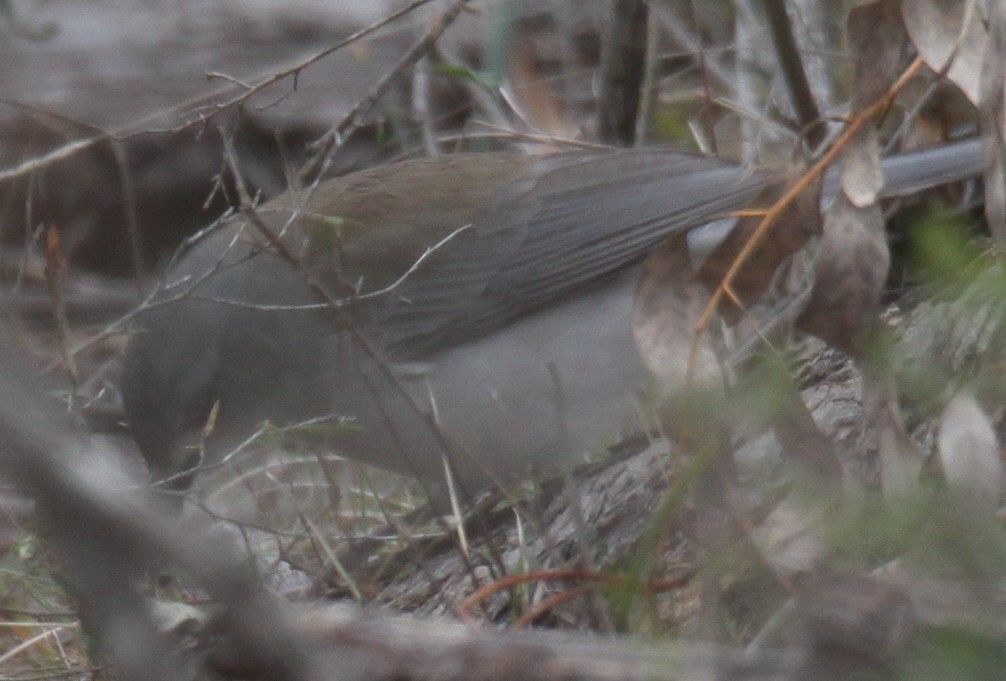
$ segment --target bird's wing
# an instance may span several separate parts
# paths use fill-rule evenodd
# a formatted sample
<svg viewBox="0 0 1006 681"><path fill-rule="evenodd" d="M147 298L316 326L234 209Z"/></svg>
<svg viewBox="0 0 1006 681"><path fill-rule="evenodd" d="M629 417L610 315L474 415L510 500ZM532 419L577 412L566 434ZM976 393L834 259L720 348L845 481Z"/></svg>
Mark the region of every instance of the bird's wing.
<svg viewBox="0 0 1006 681"><path fill-rule="evenodd" d="M534 157L508 154L459 155L381 166L329 181L306 199L294 192L263 206L260 214L274 230L283 232L308 271L327 284L337 299L354 299L352 319L394 356L403 360L421 359L429 351L491 332L511 320L639 260L653 246L671 232L702 225L748 204L766 185L764 173L746 171L716 159L652 148L614 151L585 151ZM956 146L884 160L891 177L885 192L931 185L948 174L974 173L973 149Z"/></svg>
<svg viewBox="0 0 1006 681"><path fill-rule="evenodd" d="M462 224L469 229L459 233L407 283L381 317L387 342L400 356L415 358L444 344L456 343L493 331L509 321L637 261L669 233L708 224L750 204L771 178L764 172L748 171L717 159L657 148L571 153L534 158L509 184L492 186L484 198L485 209ZM981 153L973 141L889 157L883 161L887 178L882 195L895 196L981 173Z"/></svg>
<svg viewBox="0 0 1006 681"><path fill-rule="evenodd" d="M675 231L700 226L746 206L764 187L765 177L759 173L749 172L715 159L656 149L619 151L562 160L561 164L542 173L530 191L537 209L530 218L526 237L509 261L490 279L476 307L456 325L456 334L478 333L587 284L640 259L663 238ZM510 209L505 202L495 209L505 218Z"/></svg>
<svg viewBox="0 0 1006 681"><path fill-rule="evenodd" d="M350 295L362 298L357 318L397 358L414 359L446 343L455 343L489 332L515 318L638 260L659 240L674 230L700 225L744 206L764 186L763 178L717 160L661 149L566 153L537 157L492 154L478 157L463 155L377 168L335 180L316 194L325 200L314 202L298 224L299 251L326 281L338 280Z"/></svg>
<svg viewBox="0 0 1006 681"><path fill-rule="evenodd" d="M337 179L320 188L309 212L297 222L295 234L300 253L310 270L331 286L337 297L353 300L351 320L393 355L403 359L416 359L420 338L431 342L477 305L489 281L508 263L526 238L529 217L535 208L514 201L512 212L504 222L490 222L483 217L502 193L526 193L530 185L532 158L523 155L480 155L478 164L465 163L472 155L450 156L379 167Z"/></svg>

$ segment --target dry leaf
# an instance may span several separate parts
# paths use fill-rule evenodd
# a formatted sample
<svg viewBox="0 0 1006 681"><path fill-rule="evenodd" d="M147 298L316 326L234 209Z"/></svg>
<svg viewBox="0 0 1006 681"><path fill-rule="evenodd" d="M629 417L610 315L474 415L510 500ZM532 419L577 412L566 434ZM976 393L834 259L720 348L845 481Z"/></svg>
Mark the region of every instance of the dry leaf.
<svg viewBox="0 0 1006 681"><path fill-rule="evenodd" d="M917 621L912 602L906 589L887 580L851 572L839 572L832 566L823 566L811 572L794 576L791 589L805 619L805 625L822 648L842 651L870 661L873 669L884 668L900 664L917 640ZM834 674L826 674L828 678L863 678L871 675L850 674L846 668ZM819 678L819 674L811 673L804 678Z"/></svg>
<svg viewBox="0 0 1006 681"><path fill-rule="evenodd" d="M1001 245L1006 243L1006 164L1004 131L1006 131L1006 3L998 2L994 4L990 20L989 42L982 70L979 109L985 155L985 210L987 222L994 239Z"/></svg>
<svg viewBox="0 0 1006 681"><path fill-rule="evenodd" d="M820 234L820 182L815 182L799 196L776 221L735 277L732 289L744 306L749 306L763 295L775 279L778 268L789 258L805 246L809 239ZM718 286L762 220L761 214L741 217L729 233L704 260L697 275L698 279L712 290ZM772 206L803 171L803 167L795 167L785 174L787 179L769 184L751 205L751 210L766 209ZM734 319L739 311L729 303L721 304L721 310L728 319Z"/></svg>
<svg viewBox="0 0 1006 681"><path fill-rule="evenodd" d="M937 446L945 477L949 486L958 490L980 512L989 516L993 515L999 506L1003 480L1003 467L997 438L989 420L973 396L966 392L956 394L947 406L942 416Z"/></svg>
<svg viewBox="0 0 1006 681"><path fill-rule="evenodd" d="M764 558L776 574L786 577L812 570L824 556L826 548L825 533L825 509L808 504L805 496L790 494L777 505L759 526L751 531L750 536Z"/></svg>
<svg viewBox="0 0 1006 681"><path fill-rule="evenodd" d="M904 499L917 491L922 465L922 457L918 449L907 433L899 412L897 397L897 388L891 375L878 375L878 370L874 367L864 372L862 393L863 419L868 426L867 437L872 434L880 463L881 486L885 499L894 502ZM867 443L865 448L870 449L871 445Z"/></svg>
<svg viewBox="0 0 1006 681"><path fill-rule="evenodd" d="M884 174L880 157L880 144L876 128L872 126L864 126L849 143L842 155L841 185L843 191L854 206L862 208L875 204L884 185Z"/></svg>
<svg viewBox="0 0 1006 681"><path fill-rule="evenodd" d="M983 61L989 42L989 36L982 23L976 2L969 0L947 2L946 0L902 0L901 9L906 29L919 54L930 68L941 73L946 69L946 76L960 88L974 105L979 101L980 78L984 72Z"/></svg>
<svg viewBox="0 0 1006 681"><path fill-rule="evenodd" d="M861 349L862 342L871 336L878 322L877 315L889 264L889 257L881 212L877 205L857 208L842 194L838 194L825 219L824 234L820 246L814 287L808 307L798 322L801 328L817 336L834 347L855 356Z"/></svg>
<svg viewBox="0 0 1006 681"><path fill-rule="evenodd" d="M899 13L897 0L877 0L854 8L849 14L846 30L850 51L856 58L853 76L854 93L852 111L858 113L885 94L890 86L906 67L911 55L909 42Z"/></svg>
<svg viewBox="0 0 1006 681"><path fill-rule="evenodd" d="M718 393L723 391L723 376L719 360L706 333L698 340L693 358L692 351L697 325L710 299L709 291L696 280L691 268L686 234L674 234L666 240L650 254L645 263L635 295L633 322L633 333L644 362L657 383L661 398L671 398L692 390L711 390Z"/></svg>

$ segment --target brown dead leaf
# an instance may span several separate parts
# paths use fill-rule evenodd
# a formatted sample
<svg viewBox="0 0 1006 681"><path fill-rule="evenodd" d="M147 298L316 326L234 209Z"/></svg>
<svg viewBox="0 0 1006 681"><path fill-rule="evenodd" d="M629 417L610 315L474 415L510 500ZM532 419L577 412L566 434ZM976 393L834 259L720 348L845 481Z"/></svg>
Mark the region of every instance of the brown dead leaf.
<svg viewBox="0 0 1006 681"><path fill-rule="evenodd" d="M871 336L878 323L879 305L890 262L890 258L881 210L876 202L884 180L880 160L878 135L872 125L862 127L842 151L841 191L836 197L825 217L811 299L798 324L837 349L861 357L862 342ZM856 56L853 113L862 112L887 93L903 71L910 47L894 0L877 0L850 11L847 29L851 49Z"/></svg>
<svg viewBox="0 0 1006 681"><path fill-rule="evenodd" d="M985 211L988 224L993 237L1001 245L1006 243L1006 147L1006 2L993 3L989 24L989 42L981 72L979 112L981 117L981 124L985 155Z"/></svg>
<svg viewBox="0 0 1006 681"><path fill-rule="evenodd" d="M974 105L979 101L980 80L983 73L983 59L987 64L986 51L989 44L989 35L984 26L978 10L978 3L971 0L901 0L901 11L908 34L919 54L930 68L941 73L945 70L947 78L959 87Z"/></svg>
<svg viewBox="0 0 1006 681"><path fill-rule="evenodd" d="M856 59L853 74L854 93L852 113L858 113L883 96L894 81L905 69L911 57L910 44L899 13L897 0L876 0L857 7L850 11L846 30L850 52Z"/></svg>
<svg viewBox="0 0 1006 681"><path fill-rule="evenodd" d="M871 336L878 322L879 304L889 265L889 255L880 208L876 205L860 208L853 205L845 195L840 193L836 198L825 219L811 300L797 324L804 330L817 336L834 347L856 356L862 348L861 343Z"/></svg>
<svg viewBox="0 0 1006 681"><path fill-rule="evenodd" d="M731 291L745 308L759 299L774 281L778 269L783 263L806 245L809 239L820 233L820 182L815 182L796 198L786 209L734 278ZM704 260L696 278L712 290L718 286L763 219L761 214L753 214L739 219L731 231ZM752 212L766 209L774 204L805 168L795 166L785 173L786 180L769 184L751 205ZM740 312L735 305L725 302L719 311L729 320L734 321Z"/></svg>
<svg viewBox="0 0 1006 681"><path fill-rule="evenodd" d="M853 205L862 208L875 204L884 184L884 175L880 157L880 146L878 134L874 126L863 126L845 149L842 157L841 186L843 191Z"/></svg>
<svg viewBox="0 0 1006 681"><path fill-rule="evenodd" d="M947 406L941 418L938 440L938 453L948 485L961 493L963 497L973 504L976 511L990 518L998 508L1003 484L1003 467L998 440L989 419L972 395L962 391L956 395Z"/></svg>
<svg viewBox="0 0 1006 681"><path fill-rule="evenodd" d="M888 668L903 661L917 640L917 618L912 600L905 588L883 579L850 571L840 572L833 566L819 566L812 571L795 576L791 583L792 592L803 616L807 629L823 649L844 651L870 663L871 674L849 674L847 667L828 677L833 678L862 678L872 675L872 670ZM818 678L818 674L811 673L805 678Z"/></svg>
<svg viewBox="0 0 1006 681"><path fill-rule="evenodd" d="M711 298L708 290L697 281L691 267L687 246L687 237L684 233L672 235L650 253L645 263L635 295L633 322L633 333L643 361L656 381L662 398L672 398L693 390L711 390L719 394L723 389L723 377L720 361L706 333L696 340L696 328Z"/></svg>
<svg viewBox="0 0 1006 681"><path fill-rule="evenodd" d="M917 492L923 457L905 429L898 405L896 384L891 376L877 371L875 366L869 371L864 371L862 393L863 417L867 427L866 449L876 449L880 463L881 486L885 499L895 503Z"/></svg>

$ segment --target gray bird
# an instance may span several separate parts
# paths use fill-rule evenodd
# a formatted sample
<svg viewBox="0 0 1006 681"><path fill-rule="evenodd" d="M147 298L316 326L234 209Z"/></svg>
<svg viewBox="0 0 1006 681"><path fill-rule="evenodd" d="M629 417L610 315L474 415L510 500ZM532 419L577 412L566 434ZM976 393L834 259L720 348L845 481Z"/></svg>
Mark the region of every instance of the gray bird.
<svg viewBox="0 0 1006 681"><path fill-rule="evenodd" d="M122 387L128 421L154 478L184 489L201 465L234 448L266 421L280 425L328 415L350 420L326 444L346 456L431 481L443 480L445 456L460 482L470 491L567 464L609 435L631 414L647 376L632 339L630 318L639 263L648 250L673 231L700 227L745 206L772 178L715 160L661 149L563 152L553 155L461 154L386 165L327 181L312 191L290 192L220 226L198 242L169 270L164 291L141 316L126 355ZM970 142L886 160L887 194L899 194L982 172L980 147ZM215 410L205 449L192 446Z"/></svg>

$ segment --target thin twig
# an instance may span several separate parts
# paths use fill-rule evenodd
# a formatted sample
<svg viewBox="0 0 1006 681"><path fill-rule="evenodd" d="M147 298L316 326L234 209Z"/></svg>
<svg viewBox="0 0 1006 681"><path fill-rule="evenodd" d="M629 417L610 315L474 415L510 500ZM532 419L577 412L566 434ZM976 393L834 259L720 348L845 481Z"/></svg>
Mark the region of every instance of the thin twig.
<svg viewBox="0 0 1006 681"><path fill-rule="evenodd" d="M789 93L790 101L796 114L800 129L804 130L812 148L816 148L824 141L827 131L825 127L819 124L821 117L820 112L813 95L793 31L791 21L784 2L776 0L762 0L763 11L768 19L768 25L775 45L777 60Z"/></svg>
<svg viewBox="0 0 1006 681"><path fill-rule="evenodd" d="M228 87L215 92L195 97L182 103L154 113L112 131L101 130L11 167L0 170L0 182L20 177L37 171L106 140L121 141L140 134L157 133L175 133L196 125L204 125L225 110L242 104L262 90L286 78L292 77L296 81L302 71L335 52L373 33L432 0L414 0L406 6L382 19L309 57L277 72L272 72L251 86L218 73L211 73L206 75L228 81ZM195 111L200 107L212 109L209 113L199 114L194 118L169 128L152 128L151 124L166 117L189 111ZM37 111L47 116L59 115L50 111L5 98L0 98L0 103L20 109ZM242 93L220 103L208 104L237 87L242 88ZM75 120L76 125L95 130Z"/></svg>
<svg viewBox="0 0 1006 681"><path fill-rule="evenodd" d="M805 190L824 173L860 129L875 116L888 109L897 95L922 68L925 63L917 57L885 94L852 119L837 140L807 172L770 208L741 250L717 287L696 326L690 349L686 386L693 386L694 374L702 337L710 324L724 297L731 288L737 275L782 214L797 198Z"/></svg>
<svg viewBox="0 0 1006 681"><path fill-rule="evenodd" d="M390 88L396 76L402 71L415 63L431 49L434 44L471 0L456 0L430 27L424 36L405 53L399 60L343 118L342 120L309 146L309 151L314 154L313 159L307 162L300 173L300 178L304 180L313 175L322 176L330 162L332 152L342 144L361 125L360 120Z"/></svg>
<svg viewBox="0 0 1006 681"><path fill-rule="evenodd" d="M587 581L600 581L618 584L634 583L640 581L633 577L616 574L579 570L553 570L506 576L480 589L466 597L458 607L456 613L462 620L473 621L471 614L472 609L491 595L518 585L531 582L580 580ZM689 582L695 574L690 572L681 576L671 578L650 580L643 585L649 591L665 591L679 588Z"/></svg>

